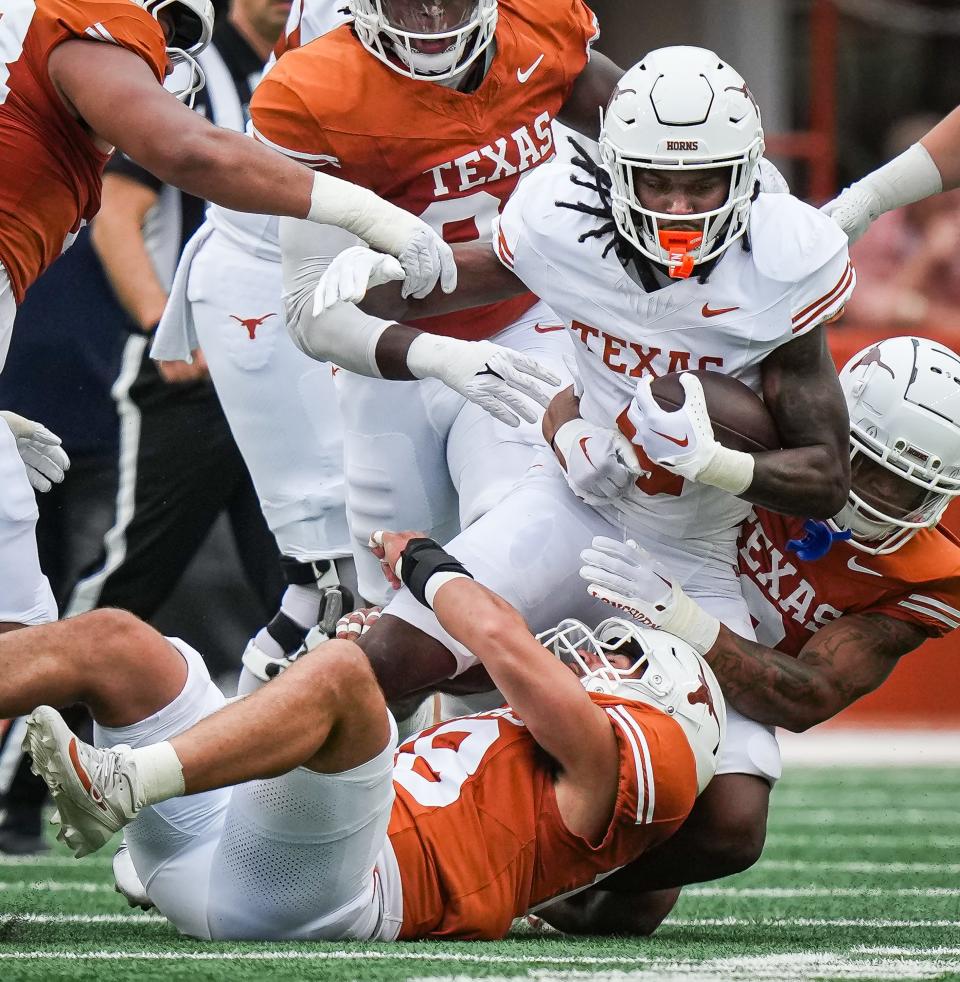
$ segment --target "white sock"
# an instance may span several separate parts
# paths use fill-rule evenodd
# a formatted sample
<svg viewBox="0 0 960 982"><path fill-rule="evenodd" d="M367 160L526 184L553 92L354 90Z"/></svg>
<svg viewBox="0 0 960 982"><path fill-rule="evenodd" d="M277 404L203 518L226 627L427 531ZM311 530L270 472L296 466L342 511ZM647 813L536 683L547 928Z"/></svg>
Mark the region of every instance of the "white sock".
<svg viewBox="0 0 960 982"><path fill-rule="evenodd" d="M287 616L306 631L317 623L322 595L319 587L315 583L306 585L288 585L282 599L280 609ZM280 659L287 654L264 626L255 636L254 640L260 650L269 657Z"/></svg>
<svg viewBox="0 0 960 982"><path fill-rule="evenodd" d="M137 790L137 799L138 807L143 807L185 794L185 787L181 763L171 744L167 741L131 750L139 786Z"/></svg>

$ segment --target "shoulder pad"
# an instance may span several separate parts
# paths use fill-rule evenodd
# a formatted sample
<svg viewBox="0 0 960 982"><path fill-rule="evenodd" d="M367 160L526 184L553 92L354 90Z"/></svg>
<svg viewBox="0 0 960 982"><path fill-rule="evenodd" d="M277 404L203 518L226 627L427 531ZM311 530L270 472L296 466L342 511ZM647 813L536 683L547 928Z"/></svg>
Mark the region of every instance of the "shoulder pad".
<svg viewBox="0 0 960 982"><path fill-rule="evenodd" d="M573 182L573 178L588 180L588 175L581 169L569 163L556 160L538 167L521 181L512 197L518 197L526 235L531 242L556 240L560 229L564 229L564 239L575 238L582 232L604 224L605 219L556 205L558 201L574 204L580 202L591 207L599 207L600 201L595 193Z"/></svg>
<svg viewBox="0 0 960 982"><path fill-rule="evenodd" d="M847 236L834 221L813 207L786 193L761 193L752 205L749 231L752 254L756 268L763 276L779 282L794 283L815 273L847 246Z"/></svg>

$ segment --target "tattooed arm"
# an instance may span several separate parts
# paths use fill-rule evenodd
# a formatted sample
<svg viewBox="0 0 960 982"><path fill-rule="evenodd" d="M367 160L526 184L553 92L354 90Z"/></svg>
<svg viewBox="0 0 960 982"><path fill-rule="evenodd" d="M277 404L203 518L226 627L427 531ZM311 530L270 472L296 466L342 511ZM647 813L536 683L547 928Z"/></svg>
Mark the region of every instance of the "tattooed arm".
<svg viewBox="0 0 960 982"><path fill-rule="evenodd" d="M756 454L753 481L741 497L777 512L815 518L833 517L845 504L849 488L849 418L834 364L827 347L825 329L821 326L771 352L762 364L763 398L778 428L784 450Z"/></svg>
<svg viewBox="0 0 960 982"><path fill-rule="evenodd" d="M920 627L885 615L868 613L846 615L820 629L795 658L744 638L722 626L716 642L705 656L717 676L728 702L743 714L755 720L799 732L830 718L862 696L874 690L887 678L901 656L911 651L928 638Z"/></svg>

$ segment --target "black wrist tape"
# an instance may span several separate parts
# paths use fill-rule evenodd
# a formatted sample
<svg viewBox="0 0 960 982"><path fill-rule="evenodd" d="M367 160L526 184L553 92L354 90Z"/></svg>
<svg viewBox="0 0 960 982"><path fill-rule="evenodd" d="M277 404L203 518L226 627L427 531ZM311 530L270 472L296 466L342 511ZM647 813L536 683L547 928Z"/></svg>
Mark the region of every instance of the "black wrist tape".
<svg viewBox="0 0 960 982"><path fill-rule="evenodd" d="M429 607L425 593L427 583L434 574L440 572L458 573L473 579L471 575L459 561L444 551L440 545L430 538L411 539L403 550L401 568L402 580L420 604Z"/></svg>

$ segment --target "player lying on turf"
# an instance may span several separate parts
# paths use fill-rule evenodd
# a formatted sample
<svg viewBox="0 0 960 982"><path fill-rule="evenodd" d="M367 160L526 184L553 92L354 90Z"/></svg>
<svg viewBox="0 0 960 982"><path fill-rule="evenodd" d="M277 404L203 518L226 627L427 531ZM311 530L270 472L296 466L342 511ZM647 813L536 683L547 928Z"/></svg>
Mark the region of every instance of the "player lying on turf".
<svg viewBox="0 0 960 982"><path fill-rule="evenodd" d="M843 507L849 488L849 429L844 401L825 339L825 324L840 313L855 283L844 236L832 221L787 193L764 193L758 170L764 139L756 104L742 76L711 52L687 46L653 51L622 77L602 122L599 163L588 156L541 166L520 183L494 224L495 251L468 243L455 247L461 272L457 292L406 305L385 286L383 295L402 318L460 302L478 303L487 289L532 289L570 329L581 393L552 435L555 455L546 452L525 480L447 546L480 580L518 609L535 632L570 614L592 624L603 616L601 605L585 594L577 576L580 553L597 536L636 539L667 567L689 596L734 632L753 637L736 565L738 529L754 503L792 514L828 518ZM770 789L781 773L774 728L730 711L726 747L716 779L696 807L707 834L689 840L670 858L675 883L726 875L755 862L762 844L747 833L765 822ZM403 590L364 644L389 695L464 673L477 660ZM686 400L678 412L663 412L652 397L650 381L680 369L710 369L761 393L781 439L769 451L752 453L722 445L715 436L698 379L685 375ZM319 306L337 313L341 298L355 298L392 263L362 250L337 257L319 291ZM348 368L371 371L369 359L413 349L415 332L402 323L375 332L332 335ZM327 328L323 310L298 328L319 339ZM706 633L695 642L706 650L716 638Z"/></svg>
<svg viewBox="0 0 960 982"><path fill-rule="evenodd" d="M513 918L554 897L588 886L673 833L712 776L725 730L725 707L713 674L688 644L613 618L592 632L576 621L562 622L541 647L514 609L480 585L433 541L379 532L387 564L462 642L471 645L512 708L441 723L396 749L394 724L366 658L353 642L331 640L304 656L273 682L229 707L210 679L199 655L182 642L171 642L128 614L102 611L0 637L0 713L16 714L39 702L85 702L95 717L97 750L77 740L52 708L42 707L31 716L26 748L55 795L63 839L81 856L101 846L123 825L137 871L155 905L184 933L206 938L295 939L497 938L507 933Z"/></svg>
<svg viewBox="0 0 960 982"><path fill-rule="evenodd" d="M746 599L756 625L757 642L743 637L709 617L716 639L704 656L713 668L730 705L755 720L800 732L833 716L883 683L900 659L928 639L960 628L960 543L938 523L948 505L960 492L960 358L940 344L921 338L903 337L884 340L856 354L840 373L850 415L853 482L848 504L830 525L853 532L850 541L836 541L824 557L816 559L796 544L816 536L828 539L828 529L806 529L802 521L757 508L739 535L739 566ZM544 916L568 930L650 932L672 907L679 890L667 890L657 896L635 896L639 888L677 883L670 856L693 837L713 841L717 850L738 850L738 843L714 836L692 818L663 850L654 850L594 892ZM664 627L684 594L676 583L665 586L656 573L671 579L664 569L628 545L604 540L584 555L582 574L594 591L647 624ZM763 845L765 822L754 822L743 827L743 842Z"/></svg>

